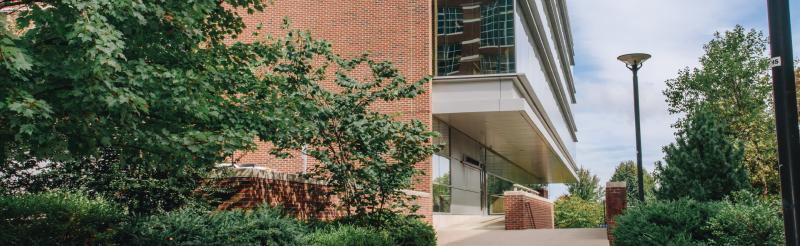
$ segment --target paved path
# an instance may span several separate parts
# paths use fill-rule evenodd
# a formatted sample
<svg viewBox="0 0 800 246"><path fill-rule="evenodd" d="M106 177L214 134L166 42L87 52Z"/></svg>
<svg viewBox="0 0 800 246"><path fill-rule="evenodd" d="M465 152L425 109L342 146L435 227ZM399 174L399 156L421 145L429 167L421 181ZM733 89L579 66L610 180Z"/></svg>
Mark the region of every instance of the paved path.
<svg viewBox="0 0 800 246"><path fill-rule="evenodd" d="M449 245L455 246L470 245L500 245L504 246L523 245L590 246L609 246L605 229L560 229L548 230L544 229L534 230L517 230L513 231L499 230L462 229L454 228L452 229L441 229L437 231L438 237L438 245L448 246Z"/></svg>

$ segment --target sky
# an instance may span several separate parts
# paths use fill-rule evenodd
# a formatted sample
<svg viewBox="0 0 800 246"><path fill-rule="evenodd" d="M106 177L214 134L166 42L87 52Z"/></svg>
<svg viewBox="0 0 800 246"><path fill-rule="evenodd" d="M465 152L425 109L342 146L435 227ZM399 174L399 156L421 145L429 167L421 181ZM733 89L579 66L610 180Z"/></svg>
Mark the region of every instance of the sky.
<svg viewBox="0 0 800 246"><path fill-rule="evenodd" d="M699 57L704 54L702 46L713 38L715 32L729 30L738 24L748 29L755 29L768 34L766 0L567 0L574 42L575 64L573 71L575 77L577 104L573 105L578 129L576 160L578 164L588 169L599 177L603 186L610 178L618 162L636 159L632 82L631 73L616 57L622 54L640 52L652 54L652 58L645 63L639 73L640 106L642 134L643 167L652 172L655 162L663 158L662 148L675 140L673 124L680 116L669 114L663 93L665 81L675 77L681 68L697 66ZM800 49L800 4L791 0L791 20L793 32L793 50L797 53ZM564 185L550 185L552 199L568 192Z"/></svg>

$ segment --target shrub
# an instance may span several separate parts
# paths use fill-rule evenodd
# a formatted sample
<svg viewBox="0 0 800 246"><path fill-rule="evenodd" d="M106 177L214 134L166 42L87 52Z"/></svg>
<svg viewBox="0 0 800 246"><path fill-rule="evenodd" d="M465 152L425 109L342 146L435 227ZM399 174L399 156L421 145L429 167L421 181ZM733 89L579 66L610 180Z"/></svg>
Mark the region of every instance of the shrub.
<svg viewBox="0 0 800 246"><path fill-rule="evenodd" d="M732 192L741 190L749 187L747 172L744 166L744 147L737 139L732 138L725 122L720 117L713 107L699 109L691 114L686 123L686 127L679 132L676 139L676 143L664 147L666 166L658 162L656 168L660 187L656 190L656 194L659 199L672 200L683 198L689 198L699 201L720 201Z"/></svg>
<svg viewBox="0 0 800 246"><path fill-rule="evenodd" d="M419 220L419 216L399 214L386 210L357 216L345 217L333 222L333 224L358 226L368 228L373 228L377 230L384 231L389 235L396 245L436 245L436 236L435 231L432 226Z"/></svg>
<svg viewBox="0 0 800 246"><path fill-rule="evenodd" d="M709 233L704 230L705 223L717 214L720 204L715 202L703 203L688 199L681 199L676 201L661 201L630 208L616 218L616 227L613 231L616 244L621 246L630 245L681 245L702 244L710 238Z"/></svg>
<svg viewBox="0 0 800 246"><path fill-rule="evenodd" d="M583 200L579 197L565 196L561 196L555 203L555 224L557 228L594 228L603 223L603 208L600 202Z"/></svg>
<svg viewBox="0 0 800 246"><path fill-rule="evenodd" d="M399 219L394 221L394 223L389 227L384 228L394 240L397 245L410 246L432 246L436 245L436 235L435 231L431 225L421 221L416 218L407 216L403 216Z"/></svg>
<svg viewBox="0 0 800 246"><path fill-rule="evenodd" d="M312 233L306 235L305 239L307 245L318 246L384 246L382 245L388 246L395 245L394 241L386 231L372 229L364 227L358 227L350 225L339 225L320 229Z"/></svg>
<svg viewBox="0 0 800 246"><path fill-rule="evenodd" d="M53 192L13 196L0 196L0 238L8 245L35 245L78 244L85 245L108 244L112 242L115 228L123 219L123 211L117 206L105 200L97 198L91 198L78 193Z"/></svg>
<svg viewBox="0 0 800 246"><path fill-rule="evenodd" d="M774 200L760 200L751 193L747 192L736 192L730 199L730 201L723 203L718 213L708 221L706 228L712 234L713 238L710 243L712 245L783 245L784 235L783 224L780 204Z"/></svg>
<svg viewBox="0 0 800 246"><path fill-rule="evenodd" d="M284 216L278 208L260 207L252 210L210 211L193 208L187 208L141 219L129 225L125 234L119 239L133 245L162 245L166 244L197 245L302 245L302 236L306 231L304 225L295 219Z"/></svg>

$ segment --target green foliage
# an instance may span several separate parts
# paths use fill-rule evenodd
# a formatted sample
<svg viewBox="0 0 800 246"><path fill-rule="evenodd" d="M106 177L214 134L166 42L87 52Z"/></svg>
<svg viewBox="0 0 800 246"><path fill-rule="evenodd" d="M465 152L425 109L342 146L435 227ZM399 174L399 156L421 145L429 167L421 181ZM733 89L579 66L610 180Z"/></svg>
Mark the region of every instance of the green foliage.
<svg viewBox="0 0 800 246"><path fill-rule="evenodd" d="M307 146L307 154L320 161L312 176L327 181L333 188L330 195L339 195L346 210L362 214L384 210L406 210L409 197L401 191L411 187L413 177L420 172L413 165L431 156L435 148L428 142L433 135L422 122L402 115L387 115L372 110L380 103L410 99L423 92L428 78L409 83L390 62L377 62L364 55L351 59L344 59L333 53L329 43L312 39L308 33L292 30L283 38L258 37L251 43L229 42L241 36L244 24L238 13L262 11L266 3L259 0L204 0L172 3L104 0L85 1L61 0L40 4L30 1L6 3L20 6L16 20L18 28L29 28L17 35L2 28L0 52L0 99L0 171L4 192L20 192L30 189L37 173L46 173L44 188L77 187L106 194L128 205L132 212L143 214L178 208L191 201L191 191L214 164L221 162L236 151L256 148L255 140L271 142L277 146L273 154L284 157ZM371 72L360 81L349 76L354 70ZM97 176L97 180L81 180L80 176ZM107 176L98 170L114 171Z"/></svg>
<svg viewBox="0 0 800 246"><path fill-rule="evenodd" d="M305 236L306 244L313 246L391 246L396 245L389 234L385 231L377 230L365 227L359 227L348 225L340 225L329 228L320 229Z"/></svg>
<svg viewBox="0 0 800 246"><path fill-rule="evenodd" d="M436 147L428 142L435 135L419 120L406 120L407 116L393 116L377 112L373 108L382 103L410 99L424 92L423 84L429 82L429 77L410 84L390 62L375 62L365 54L353 59L343 59L332 53L329 43L314 40L305 32L292 32L284 43L281 54L303 54L283 57L287 63L277 65L274 71L287 79L286 86L298 86L302 88L291 95L297 102L298 107L292 110L301 116L293 122L301 131L286 131L271 135L276 146L275 153L286 155L288 150L300 150L305 146L305 152L319 161L312 169L312 178L326 181L332 188L329 194L338 196L345 211L359 215L376 212L405 210L410 197L401 190L412 188L413 178L421 173L414 165L434 154ZM333 86L321 86L330 67L336 69ZM360 80L348 76L356 70L372 72L368 79Z"/></svg>
<svg viewBox="0 0 800 246"><path fill-rule="evenodd" d="M56 1L2 1L0 8L12 5L19 8L14 15L13 28L24 31L10 32L7 25L0 25L0 90L0 175L5 193L39 189L78 187L110 197L127 205L131 212L141 214L172 209L185 205L207 170L235 151L255 147L256 132L266 132L275 120L264 115L280 117L279 100L266 100L272 81L259 78L254 66L267 62L275 63L277 50L261 43L247 44L227 43L242 32L244 25L234 8L251 11L263 10L265 2L258 0L207 0L170 2L95 0L91 1L60 0Z"/></svg>
<svg viewBox="0 0 800 246"><path fill-rule="evenodd" d="M674 201L662 201L645 203L644 205L628 208L623 214L616 217L616 226L613 232L616 245L624 246L631 245L701 245L711 236L703 229L707 220L715 215L719 205L715 203L702 203L686 199Z"/></svg>
<svg viewBox="0 0 800 246"><path fill-rule="evenodd" d="M93 199L78 193L50 192L49 193L29 194L14 196L0 196L0 237L5 245L102 245L111 243L118 224L124 219L122 210L114 204L102 199Z"/></svg>
<svg viewBox="0 0 800 246"><path fill-rule="evenodd" d="M624 214L616 218L617 226L613 231L616 244L622 245L783 245L783 224L779 200L759 197L748 191L744 190L732 193L726 200L715 202L698 202L688 199L683 199L675 201L658 201L649 203L626 210Z"/></svg>
<svg viewBox="0 0 800 246"><path fill-rule="evenodd" d="M638 204L639 199L638 196L638 186L637 167L635 161L630 161L620 162L615 169L610 181L615 182L625 182L626 184L627 200L629 204ZM652 175L647 170L643 168L643 180L645 197L645 201L651 201L655 199L655 181Z"/></svg>
<svg viewBox="0 0 800 246"><path fill-rule="evenodd" d="M202 209L187 208L147 217L133 222L125 228L125 233L119 236L118 241L133 245L304 245L302 236L306 232L306 228L301 222L283 215L280 209L265 207L260 207L249 211L238 210L226 211L210 211Z"/></svg>
<svg viewBox="0 0 800 246"><path fill-rule="evenodd" d="M555 226L558 228L595 228L604 223L604 210L603 205L595 200L585 200L579 197L569 195L571 196L563 196L555 201Z"/></svg>
<svg viewBox="0 0 800 246"><path fill-rule="evenodd" d="M699 201L720 200L732 192L750 187L743 165L743 150L739 142L726 135L727 129L710 109L697 111L686 123L686 129L678 134L676 142L664 148L666 165L657 165L657 177L661 185L656 193L659 199L678 199L684 197L692 198Z"/></svg>
<svg viewBox="0 0 800 246"><path fill-rule="evenodd" d="M713 237L711 245L784 245L784 232L780 200L762 200L756 197L752 193L745 191L734 192L728 202L723 203L717 214L708 221L705 229L709 231Z"/></svg>
<svg viewBox="0 0 800 246"><path fill-rule="evenodd" d="M225 187L200 186L200 182L207 178L207 168L201 169L185 169L173 166L166 166L159 168L149 169L134 165L125 165L117 159L119 155L107 149L99 159L88 159L72 163L53 163L27 179L17 179L17 181L26 180L26 184L18 184L14 187L21 187L30 192L38 192L56 189L79 189L90 195L106 196L120 204L132 215L146 215L175 209L188 205L205 205L212 207L218 205L219 200L212 200L226 192Z"/></svg>
<svg viewBox="0 0 800 246"><path fill-rule="evenodd" d="M677 78L667 81L667 87L664 92L671 113L687 115L675 125L683 131L688 127L688 120L703 107L711 107L720 116L718 120L724 123L728 130L726 134L744 143L744 162L748 172L750 183L761 190L763 194L778 194L780 185L776 152L775 125L772 110L771 80L769 76L768 57L766 50L767 41L763 34L754 30L748 31L737 25L733 30L715 34L715 38L705 45L705 55L700 58L700 67L692 69L686 68L679 72Z"/></svg>
<svg viewBox="0 0 800 246"><path fill-rule="evenodd" d="M580 198L584 200L591 200L595 201L601 198L603 193L602 188L599 184L599 178L595 175L591 174L588 169L582 168L584 167L579 167L576 171L577 177L577 181L574 183L567 183L566 185L571 196L575 196Z"/></svg>
<svg viewBox="0 0 800 246"><path fill-rule="evenodd" d="M3 36L7 43L2 52L13 52L31 64L23 66L18 59L2 59L0 90L0 153L4 162L22 161L36 159L67 163L100 156L105 148L114 147L121 156L119 160L129 165L145 165L149 168L156 168L167 163L171 165L204 166L215 163L233 151L253 147L254 131L261 128L247 128L265 122L244 111L243 106L254 106L236 97L263 87L263 83L254 78L250 62L264 45L227 45L224 40L236 37L245 26L232 7L260 10L265 6L261 0L229 1L205 0L167 4L156 2L100 0L90 1L60 0L40 4L35 1L11 2L20 7L16 21L17 27L30 27L18 36Z"/></svg>
<svg viewBox="0 0 800 246"><path fill-rule="evenodd" d="M388 211L379 212L340 218L333 223L335 225L349 225L368 228L372 228L376 230L387 232L396 245L435 245L436 241L436 235L433 227L429 224L419 220L419 216L398 214Z"/></svg>

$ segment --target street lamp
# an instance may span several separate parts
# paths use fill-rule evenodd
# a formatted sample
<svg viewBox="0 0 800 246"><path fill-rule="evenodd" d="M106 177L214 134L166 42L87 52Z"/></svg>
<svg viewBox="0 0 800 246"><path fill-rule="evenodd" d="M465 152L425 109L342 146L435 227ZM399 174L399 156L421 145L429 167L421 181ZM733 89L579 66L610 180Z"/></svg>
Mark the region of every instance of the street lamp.
<svg viewBox="0 0 800 246"><path fill-rule="evenodd" d="M651 57L651 55L643 53L633 53L619 56L617 59L625 63L627 68L633 72L633 81L634 101L635 119L637 162L638 197L641 202L644 202L644 193L643 174L642 159L641 136L639 104L638 81L638 71L642 66L643 63Z"/></svg>

